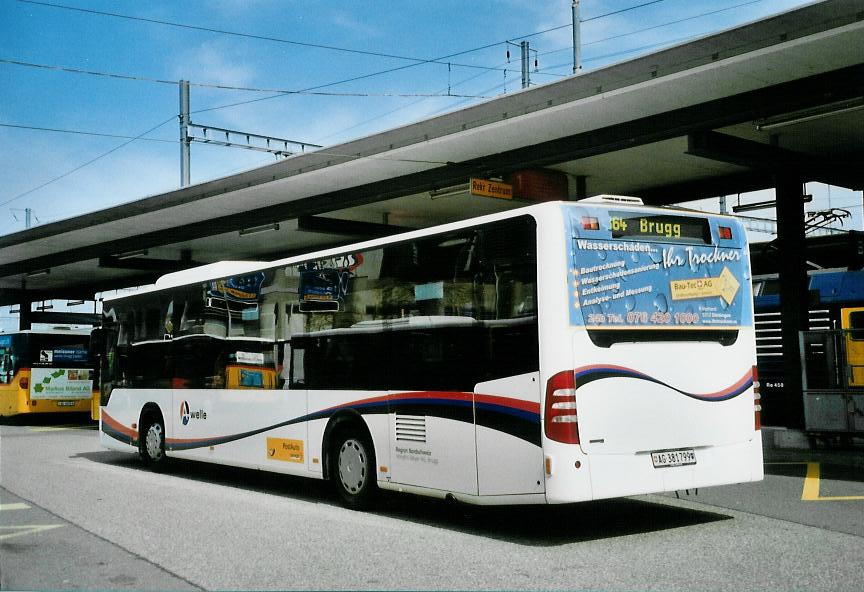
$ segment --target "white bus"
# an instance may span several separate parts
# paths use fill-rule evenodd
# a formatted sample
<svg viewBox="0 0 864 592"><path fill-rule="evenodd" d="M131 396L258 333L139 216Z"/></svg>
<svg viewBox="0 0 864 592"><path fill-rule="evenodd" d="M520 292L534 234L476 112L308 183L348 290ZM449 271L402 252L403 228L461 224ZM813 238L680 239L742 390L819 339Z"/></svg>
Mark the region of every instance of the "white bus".
<svg viewBox="0 0 864 592"><path fill-rule="evenodd" d="M105 302L100 441L109 448L138 453L144 462L157 468L174 457L331 480L346 506L364 507L379 488L484 504L561 503L760 480L763 475L749 260L744 229L734 218L687 211L644 207L637 199L607 196L569 203L547 203L262 265L242 264L165 275L151 290Z"/></svg>

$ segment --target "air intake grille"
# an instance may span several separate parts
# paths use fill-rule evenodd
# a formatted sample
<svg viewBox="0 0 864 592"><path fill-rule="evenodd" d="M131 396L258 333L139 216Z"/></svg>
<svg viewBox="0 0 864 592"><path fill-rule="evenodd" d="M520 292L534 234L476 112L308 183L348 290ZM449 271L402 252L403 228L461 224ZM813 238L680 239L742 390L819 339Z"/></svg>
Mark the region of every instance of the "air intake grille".
<svg viewBox="0 0 864 592"><path fill-rule="evenodd" d="M405 441L426 443L426 433L425 416L398 415L398 413L395 418L395 433L397 441Z"/></svg>

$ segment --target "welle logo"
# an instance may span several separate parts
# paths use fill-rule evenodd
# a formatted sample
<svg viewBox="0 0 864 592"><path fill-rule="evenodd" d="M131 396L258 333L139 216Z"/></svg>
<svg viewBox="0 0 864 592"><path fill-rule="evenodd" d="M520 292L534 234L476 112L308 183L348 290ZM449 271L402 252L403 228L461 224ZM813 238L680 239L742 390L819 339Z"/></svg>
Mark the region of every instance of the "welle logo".
<svg viewBox="0 0 864 592"><path fill-rule="evenodd" d="M180 415L181 421L184 426L188 425L191 419L207 420L207 413L203 410L198 410L190 413L190 408L187 401L183 401L180 406Z"/></svg>

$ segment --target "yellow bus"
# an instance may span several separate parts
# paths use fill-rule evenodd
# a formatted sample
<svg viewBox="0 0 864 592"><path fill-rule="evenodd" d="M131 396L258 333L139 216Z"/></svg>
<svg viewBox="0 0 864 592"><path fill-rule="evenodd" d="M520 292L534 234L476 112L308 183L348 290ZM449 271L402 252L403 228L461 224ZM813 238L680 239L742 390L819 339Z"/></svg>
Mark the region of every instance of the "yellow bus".
<svg viewBox="0 0 864 592"><path fill-rule="evenodd" d="M98 420L99 404L98 382L96 367L90 354L90 330L56 329L48 330L28 330L0 335L0 417L6 417L37 413L89 413L92 418Z"/></svg>

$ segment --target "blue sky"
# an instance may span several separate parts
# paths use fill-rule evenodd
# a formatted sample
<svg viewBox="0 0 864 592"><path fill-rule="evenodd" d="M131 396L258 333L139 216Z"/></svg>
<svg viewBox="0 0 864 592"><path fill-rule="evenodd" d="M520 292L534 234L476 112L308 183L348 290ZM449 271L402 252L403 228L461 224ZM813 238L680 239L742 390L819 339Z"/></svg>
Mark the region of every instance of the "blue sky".
<svg viewBox="0 0 864 592"><path fill-rule="evenodd" d="M192 122L326 145L366 135L510 92L520 88L519 48L505 42L527 39L539 62L532 84L550 83L571 73L571 0L425 1L200 0L135 2L120 0L0 0L0 235L24 230L25 208L32 209L33 224L44 224L178 188L179 184L178 79L191 80ZM593 69L806 4L800 0L581 0L584 70ZM273 162L273 156L256 152L192 144L191 175L193 184ZM861 193L813 185L814 207L851 207L854 228L861 228ZM274 96L273 92L219 89L207 85L324 93ZM0 312L0 324L11 322L6 308ZM716 200L701 204L716 211ZM421 64L408 60L444 59Z"/></svg>
<svg viewBox="0 0 864 592"><path fill-rule="evenodd" d="M188 79L194 84L285 90L317 89L337 95L297 94L270 99L275 93L191 87L192 122L329 145L368 134L519 89L518 47L512 47L508 65L506 40L528 39L540 65L531 82L540 84L555 81L571 72L570 0L435 1L431 2L242 0L128 1L48 0L38 2L0 1L0 235L24 229L24 208L32 209L34 224L46 223L174 189L179 185L178 79ZM584 68L592 69L798 6L800 0L659 0L581 0ZM192 148L192 182L201 182L274 161L274 157L260 153L195 144ZM440 62L415 65L386 74L368 75L413 64L410 60L360 52L426 60L463 52ZM140 140L26 129L38 128L133 137L164 123ZM231 107L223 106L261 98L267 99ZM389 95L445 95L449 93L474 97ZM94 73L73 73L57 67Z"/></svg>

